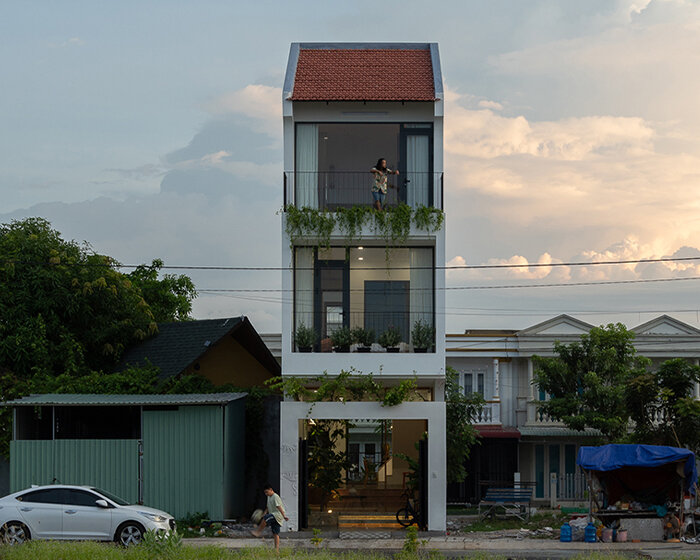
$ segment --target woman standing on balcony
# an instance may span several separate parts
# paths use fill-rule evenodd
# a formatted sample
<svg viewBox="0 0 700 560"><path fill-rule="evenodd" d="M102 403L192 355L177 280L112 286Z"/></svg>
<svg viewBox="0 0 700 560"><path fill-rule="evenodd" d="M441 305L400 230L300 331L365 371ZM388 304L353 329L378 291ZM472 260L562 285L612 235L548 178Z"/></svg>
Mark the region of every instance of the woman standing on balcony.
<svg viewBox="0 0 700 560"><path fill-rule="evenodd" d="M394 185L388 185L388 175L398 175L400 171L388 169L384 158L380 158L377 162L376 166L369 171L374 174L374 181L371 189L374 200L374 208L381 211L384 205L387 193L388 186L394 189Z"/></svg>

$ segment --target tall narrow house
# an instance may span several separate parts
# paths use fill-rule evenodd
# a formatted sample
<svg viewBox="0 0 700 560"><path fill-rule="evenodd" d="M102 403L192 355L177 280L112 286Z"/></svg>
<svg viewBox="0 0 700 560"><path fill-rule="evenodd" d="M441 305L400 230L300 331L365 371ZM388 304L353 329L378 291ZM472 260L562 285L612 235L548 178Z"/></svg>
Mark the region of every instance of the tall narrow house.
<svg viewBox="0 0 700 560"><path fill-rule="evenodd" d="M433 43L296 43L291 46L283 94L285 211L282 215L283 304L282 309L282 376L303 379L310 390L319 387L318 375L332 380L345 371L354 379L371 377L380 389L357 393L354 397L317 399L289 391L281 407L281 491L290 519L284 530L297 530L305 526L308 508L341 509L350 505L370 511L396 512L396 498L413 480L414 472L404 454L423 464L416 490L425 526L432 530L445 530L445 467L446 463L444 381L445 358L444 291L445 240L443 214L443 93L438 46ZM313 427L331 420L342 434L334 440L334 447L348 457L333 496L309 484L309 450L314 450ZM381 395L409 380L416 388L398 398L399 404L383 402ZM382 158L390 169L385 178L371 171Z"/></svg>

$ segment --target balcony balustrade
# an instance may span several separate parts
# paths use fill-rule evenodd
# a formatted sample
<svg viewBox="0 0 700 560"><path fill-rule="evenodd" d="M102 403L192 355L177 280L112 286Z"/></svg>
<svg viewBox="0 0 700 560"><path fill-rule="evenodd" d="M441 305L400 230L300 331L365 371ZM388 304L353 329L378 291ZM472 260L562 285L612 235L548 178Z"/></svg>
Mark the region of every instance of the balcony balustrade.
<svg viewBox="0 0 700 560"><path fill-rule="evenodd" d="M527 424L537 426L564 426L563 423L553 419L538 407L538 401L532 401L527 403Z"/></svg>
<svg viewBox="0 0 700 560"><path fill-rule="evenodd" d="M373 176L369 171L298 171L284 173L284 206L292 205L299 208L306 207L322 210L334 211L340 208L350 208L354 206L372 206L375 202L372 194ZM422 206L432 206L443 209L443 173L431 172L408 172L410 173L389 176L387 194L385 205L392 206L404 203L414 208Z"/></svg>
<svg viewBox="0 0 700 560"><path fill-rule="evenodd" d="M500 401L486 401L483 407L472 420L473 424L478 425L497 425L501 424L501 411L500 407L501 405Z"/></svg>

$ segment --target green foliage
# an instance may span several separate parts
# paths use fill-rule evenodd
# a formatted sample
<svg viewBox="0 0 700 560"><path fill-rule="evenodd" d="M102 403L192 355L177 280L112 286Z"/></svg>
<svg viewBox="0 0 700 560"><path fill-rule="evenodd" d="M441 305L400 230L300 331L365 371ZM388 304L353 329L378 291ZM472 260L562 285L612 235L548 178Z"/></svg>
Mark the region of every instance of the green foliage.
<svg viewBox="0 0 700 560"><path fill-rule="evenodd" d="M313 546L318 546L322 543L323 539L321 536L322 531L321 530L317 528L312 528L313 536L310 540L315 545Z"/></svg>
<svg viewBox="0 0 700 560"><path fill-rule="evenodd" d="M447 460L446 470L448 483L461 483L466 479L467 473L465 463L469 456L472 447L480 442L478 433L472 424L473 420L482 409L484 404L483 398L479 394L465 395L459 384L457 371L448 366L446 369L445 382L446 416L446 438Z"/></svg>
<svg viewBox="0 0 700 560"><path fill-rule="evenodd" d="M294 333L294 341L298 349L299 348L308 348L313 347L317 340L318 336L314 328L305 326L302 322L297 328Z"/></svg>
<svg viewBox="0 0 700 560"><path fill-rule="evenodd" d="M398 328L393 326L389 326L379 337L378 341L381 346L385 348L393 347L398 345L401 341L401 334Z"/></svg>
<svg viewBox="0 0 700 560"><path fill-rule="evenodd" d="M183 518L176 520L176 526L182 530L183 529L188 527L197 528L201 526L203 520L210 520L208 511L204 512L196 512L192 513L188 512Z"/></svg>
<svg viewBox="0 0 700 560"><path fill-rule="evenodd" d="M581 341L566 345L556 342L554 348L557 357L549 358L535 357L535 382L539 389L551 395L549 400L539 404L541 410L552 417L563 422L569 428L580 431L589 428L599 429L608 441L615 441L626 435L630 417L627 401L626 388L630 381L644 374L649 363L648 359L636 355L636 351L632 344L634 334L619 323L591 329L590 333L581 336Z"/></svg>
<svg viewBox="0 0 700 560"><path fill-rule="evenodd" d="M338 448L340 440L345 437L345 424L334 420L316 420L310 427L308 435L308 458L309 480L310 484L321 491L320 511L324 511L330 498L343 482L343 470L349 467L347 454Z"/></svg>
<svg viewBox="0 0 700 560"><path fill-rule="evenodd" d="M371 346L374 341L376 337L374 329L365 329L361 327L357 327L351 330L351 335L353 342L358 344L362 346Z"/></svg>
<svg viewBox="0 0 700 560"><path fill-rule="evenodd" d="M25 380L37 373L78 375L114 366L128 345L141 341L158 330L154 315L139 289L128 276L119 272L113 259L93 252L89 246L63 240L47 221L38 217L0 225L0 315L3 319L0 325L0 364Z"/></svg>
<svg viewBox="0 0 700 560"><path fill-rule="evenodd" d="M139 547L143 548L149 557L154 559L159 558L171 558L182 546L182 536L176 532L171 532L164 534L159 534L154 531L147 531L144 535Z"/></svg>
<svg viewBox="0 0 700 560"><path fill-rule="evenodd" d="M700 367L679 358L666 361L655 372L647 371L631 379L626 386L626 401L634 427L632 438L636 442L683 447L688 447L696 452L700 451L700 403L692 397L692 391L696 382L700 381Z"/></svg>
<svg viewBox="0 0 700 560"><path fill-rule="evenodd" d="M418 349L428 349L433 346L435 339L435 328L427 322L418 319L414 324L411 333L411 341L414 347Z"/></svg>
<svg viewBox="0 0 700 560"><path fill-rule="evenodd" d="M330 238L336 226L344 237L347 245L360 239L362 228L366 225L372 225L375 232L384 239L387 250L404 244L410 232L412 223L421 231L436 232L441 229L444 221L444 212L437 208L420 206L414 210L404 203L379 211L370 206L357 206L347 209L339 209L334 212L290 205L285 208L286 223L285 228L292 246L301 237L316 238L319 247L330 248Z"/></svg>
<svg viewBox="0 0 700 560"><path fill-rule="evenodd" d="M346 349L350 347L353 342L353 337L351 332L348 327L343 326L338 328L332 332L330 338L332 344L334 348L341 348Z"/></svg>
<svg viewBox="0 0 700 560"><path fill-rule="evenodd" d="M420 544L417 538L418 530L416 526L411 525L407 528L403 545L402 550L403 552L411 554L416 554L418 550Z"/></svg>
<svg viewBox="0 0 700 560"><path fill-rule="evenodd" d="M415 379L405 379L393 387L386 387L376 381L372 374L362 374L351 368L351 370L343 370L337 375L332 376L325 372L319 376L304 378L293 376L278 377L271 380L267 383L271 389L278 390L293 399L311 403L329 401L370 401L381 402L383 406L394 406L406 401L421 399Z"/></svg>
<svg viewBox="0 0 700 560"><path fill-rule="evenodd" d="M127 275L131 280L134 286L138 287L149 306L157 323L187 320L191 318L192 301L197 295L194 283L187 275L179 275L165 274L162 279L158 279L159 273L163 266L163 261L155 258L150 265L141 265Z"/></svg>
<svg viewBox="0 0 700 560"><path fill-rule="evenodd" d="M151 265L139 267L129 275L121 273L117 262L109 257L95 253L89 245L63 240L45 219L30 218L0 225L0 370L0 399L8 400L32 393L66 392L87 393L154 393L160 390L156 371L149 367L109 373L119 361L126 348L156 333L158 320L186 319L196 294L189 277L167 275L160 281L157 276L163 262L156 260ZM0 412L0 452L7 454L10 429L10 410L2 408Z"/></svg>

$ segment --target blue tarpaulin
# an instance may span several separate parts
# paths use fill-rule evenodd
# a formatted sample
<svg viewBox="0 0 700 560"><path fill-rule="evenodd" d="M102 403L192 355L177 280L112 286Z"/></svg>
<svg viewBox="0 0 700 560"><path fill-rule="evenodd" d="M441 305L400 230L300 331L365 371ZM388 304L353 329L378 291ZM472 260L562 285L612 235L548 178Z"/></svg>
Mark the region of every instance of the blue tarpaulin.
<svg viewBox="0 0 700 560"><path fill-rule="evenodd" d="M583 469L595 471L611 471L628 467L660 467L669 463L684 462L684 487L686 491L690 491L694 494L694 488L698 478L694 453L686 449L673 447L637 444L610 444L598 447L584 446L579 449L577 462Z"/></svg>

